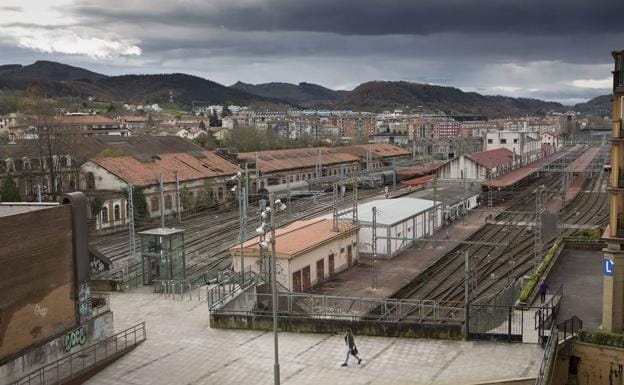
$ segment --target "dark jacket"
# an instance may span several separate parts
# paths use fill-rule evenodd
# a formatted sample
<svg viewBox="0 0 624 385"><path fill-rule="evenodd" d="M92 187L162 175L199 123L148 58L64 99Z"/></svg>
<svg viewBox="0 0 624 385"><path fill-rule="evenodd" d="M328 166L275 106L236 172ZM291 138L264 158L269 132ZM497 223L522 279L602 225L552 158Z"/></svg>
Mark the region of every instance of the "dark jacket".
<svg viewBox="0 0 624 385"><path fill-rule="evenodd" d="M539 285L539 287L540 293L545 294L547 293L549 289L549 285L545 282L544 282Z"/></svg>
<svg viewBox="0 0 624 385"><path fill-rule="evenodd" d="M349 348L350 349L352 350L355 345L353 336L352 334L348 334L344 336L345 342Z"/></svg>

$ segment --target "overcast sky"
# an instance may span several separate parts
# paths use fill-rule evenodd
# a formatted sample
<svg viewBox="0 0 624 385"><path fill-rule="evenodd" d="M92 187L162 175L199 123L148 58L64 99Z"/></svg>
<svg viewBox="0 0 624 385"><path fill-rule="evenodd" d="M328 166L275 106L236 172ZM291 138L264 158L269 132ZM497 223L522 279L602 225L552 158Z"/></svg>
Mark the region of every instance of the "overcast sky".
<svg viewBox="0 0 624 385"><path fill-rule="evenodd" d="M612 61L609 51L624 47L624 0L187 0L0 0L0 64L29 64L37 60L52 60L83 67L106 74L183 72L198 75L229 86L239 80L253 84L275 81L296 83L306 81L337 89L351 89L363 82L373 80L403 80L452 86L481 93L540 98L571 104L610 92Z"/></svg>

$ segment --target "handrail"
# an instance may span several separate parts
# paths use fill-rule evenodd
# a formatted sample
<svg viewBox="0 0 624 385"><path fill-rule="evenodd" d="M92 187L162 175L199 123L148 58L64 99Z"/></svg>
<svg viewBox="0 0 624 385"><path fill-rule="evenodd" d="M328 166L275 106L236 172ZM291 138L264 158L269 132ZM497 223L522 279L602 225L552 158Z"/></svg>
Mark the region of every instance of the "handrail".
<svg viewBox="0 0 624 385"><path fill-rule="evenodd" d="M538 373L535 384L538 385L547 384L551 374L552 368L554 364L554 360L556 352L556 348L558 344L558 332L554 322L551 328L550 335L546 344L543 357Z"/></svg>
<svg viewBox="0 0 624 385"><path fill-rule="evenodd" d="M146 340L146 333L145 322L142 322L112 336L72 353L53 362L45 365L9 385L36 385L61 384L80 375L101 363L110 359L136 346L140 343Z"/></svg>

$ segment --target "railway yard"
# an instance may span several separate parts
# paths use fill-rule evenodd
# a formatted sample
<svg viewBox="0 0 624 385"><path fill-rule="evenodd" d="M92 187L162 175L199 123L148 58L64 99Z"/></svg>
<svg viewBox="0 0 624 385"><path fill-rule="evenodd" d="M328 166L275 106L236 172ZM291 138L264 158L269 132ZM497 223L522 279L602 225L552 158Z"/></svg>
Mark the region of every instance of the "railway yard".
<svg viewBox="0 0 624 385"><path fill-rule="evenodd" d="M560 225L555 232L543 232L538 259L545 254L558 235L572 235L582 227L597 227L605 224L608 217L607 187L609 174L602 171L602 164L609 151L605 148L587 148L576 146L549 163L528 172L490 195L491 207L487 204L489 192L484 188L482 204L476 211L487 220L485 224L465 240L458 240L455 247L432 263L408 284L391 296L397 299L417 299L459 303L464 301L464 260L467 252L470 262L472 300L499 291L518 277L529 275L534 268L536 259L535 225L536 221L536 198L538 191L542 191L542 203L545 213L556 209ZM230 267L231 261L227 250L238 243L240 222L237 210L221 212L200 212L186 215L181 223L173 222L168 225L184 229L187 258L186 277L188 282L202 286L206 277ZM314 197L291 200L289 214L283 213L277 219L279 223L315 217L332 211L334 198L332 193L325 193ZM97 236L91 244L119 265L132 267L132 261L128 261L129 245L127 232ZM255 235L254 230L260 223L258 203L249 208L246 230L249 238ZM358 199L365 199L380 194L382 189L359 190ZM352 194L348 191L342 204L346 207L351 205ZM561 193L572 189L577 184L575 197ZM414 247L425 244L428 240L424 239ZM141 248L137 240L137 256Z"/></svg>

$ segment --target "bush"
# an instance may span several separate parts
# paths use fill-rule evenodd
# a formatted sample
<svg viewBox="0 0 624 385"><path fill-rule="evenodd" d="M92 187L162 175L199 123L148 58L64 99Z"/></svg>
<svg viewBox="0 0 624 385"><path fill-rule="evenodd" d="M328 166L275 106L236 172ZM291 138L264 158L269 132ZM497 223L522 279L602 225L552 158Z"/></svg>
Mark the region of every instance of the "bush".
<svg viewBox="0 0 624 385"><path fill-rule="evenodd" d="M537 285L538 282L561 247L563 243L562 239L558 239L548 252L538 267L537 271L531 275L525 287L520 294L519 301L523 303L526 303Z"/></svg>
<svg viewBox="0 0 624 385"><path fill-rule="evenodd" d="M624 334L620 334L610 333L602 331L591 331L584 329L580 329L577 334L580 341L593 344L606 346L610 346L624 348Z"/></svg>

